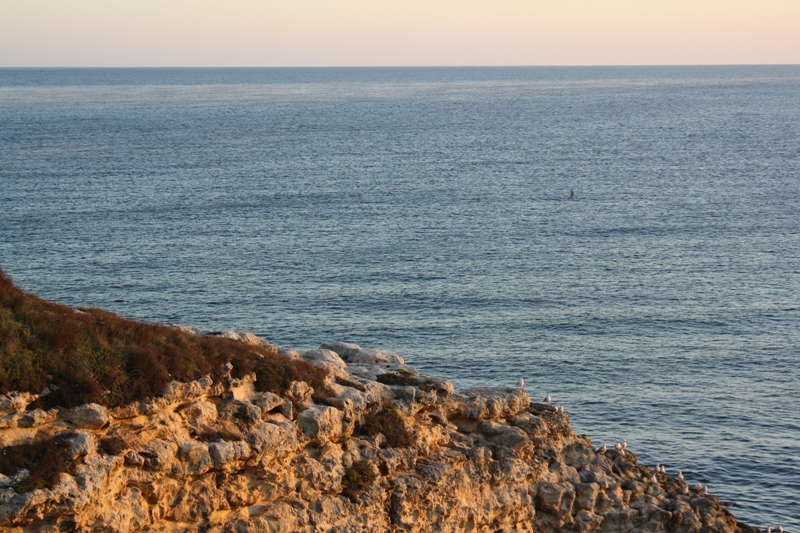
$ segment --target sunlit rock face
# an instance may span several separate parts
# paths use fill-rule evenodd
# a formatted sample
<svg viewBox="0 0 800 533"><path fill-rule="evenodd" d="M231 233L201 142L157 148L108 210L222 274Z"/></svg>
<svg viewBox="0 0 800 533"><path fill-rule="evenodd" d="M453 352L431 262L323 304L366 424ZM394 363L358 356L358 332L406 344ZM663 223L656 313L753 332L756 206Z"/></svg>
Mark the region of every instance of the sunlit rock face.
<svg viewBox="0 0 800 533"><path fill-rule="evenodd" d="M4 453L21 443L50 442L64 451L66 461L51 488L22 489L28 470L0 476L0 531L66 531L395 532L665 532L681 533L757 531L740 523L705 490L637 464L636 456L625 448L597 451L587 437L574 435L566 412L548 404L532 403L523 388L482 388L456 393L448 381L420 375L395 354L335 341L305 353L282 349L287 356L302 357L329 370L329 399L315 401L307 383L293 382L284 395L255 391L253 376L216 383L208 377L191 383L171 383L162 396L111 410L94 403L70 409L26 410L36 395L14 394L0 397L0 445ZM263 342L251 334L236 334L240 342Z"/></svg>

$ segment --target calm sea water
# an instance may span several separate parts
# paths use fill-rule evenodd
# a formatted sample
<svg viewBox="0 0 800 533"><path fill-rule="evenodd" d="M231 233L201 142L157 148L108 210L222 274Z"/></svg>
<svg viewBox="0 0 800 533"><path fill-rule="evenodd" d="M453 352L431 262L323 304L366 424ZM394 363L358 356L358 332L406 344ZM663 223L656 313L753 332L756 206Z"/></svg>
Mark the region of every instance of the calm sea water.
<svg viewBox="0 0 800 533"><path fill-rule="evenodd" d="M27 291L70 305L103 307L142 320L254 332L279 345L309 348L333 339L396 351L423 372L449 377L458 387L513 384L523 375L534 399L549 393L568 410L576 430L601 443L627 439L642 463L662 463L732 502L738 518L762 527L782 523L790 532L800 530L800 67L565 68L0 70L0 265Z"/></svg>

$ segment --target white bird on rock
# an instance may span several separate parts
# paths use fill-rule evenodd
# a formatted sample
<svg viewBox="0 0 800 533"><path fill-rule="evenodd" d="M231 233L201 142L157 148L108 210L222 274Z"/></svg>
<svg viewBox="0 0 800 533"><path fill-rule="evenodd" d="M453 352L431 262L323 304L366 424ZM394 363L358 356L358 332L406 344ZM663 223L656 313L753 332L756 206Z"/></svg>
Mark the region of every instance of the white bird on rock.
<svg viewBox="0 0 800 533"><path fill-rule="evenodd" d="M546 397L544 398L544 402L546 403L550 403L552 400L550 393L547 393Z"/></svg>
<svg viewBox="0 0 800 533"><path fill-rule="evenodd" d="M683 476L682 471L679 471L678 476L677 474L677 479L681 481L684 481L684 474Z"/></svg>
<svg viewBox="0 0 800 533"><path fill-rule="evenodd" d="M655 474L653 474L650 479L650 482L655 484L656 482L657 484L657 478Z"/></svg>
<svg viewBox="0 0 800 533"><path fill-rule="evenodd" d="M687 494L689 490L688 486L686 485L684 485L682 489L682 493L685 494Z"/></svg>
<svg viewBox="0 0 800 533"><path fill-rule="evenodd" d="M521 387L520 388L524 387L524 379L522 377L518 380L517 385L517 387Z"/></svg>
<svg viewBox="0 0 800 533"><path fill-rule="evenodd" d="M628 446L627 440L625 438L622 442L622 446L623 448L627 448Z"/></svg>
<svg viewBox="0 0 800 533"><path fill-rule="evenodd" d="M604 442L602 446L598 451L598 453L605 454L607 450L606 444Z"/></svg>

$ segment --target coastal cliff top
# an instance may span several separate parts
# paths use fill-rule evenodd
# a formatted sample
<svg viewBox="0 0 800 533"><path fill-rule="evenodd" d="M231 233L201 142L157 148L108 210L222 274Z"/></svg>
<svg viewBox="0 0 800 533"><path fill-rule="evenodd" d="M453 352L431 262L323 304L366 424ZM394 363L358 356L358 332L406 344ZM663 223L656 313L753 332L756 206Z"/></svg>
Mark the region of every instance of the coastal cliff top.
<svg viewBox="0 0 800 533"><path fill-rule="evenodd" d="M70 309L21 292L0 270L0 530L18 533L40 531L191 531L344 533L444 531L590 533L708 532L753 533L759 530L738 522L719 498L658 468L641 465L626 443L597 447L585 436L575 435L563 407L531 401L524 387L477 388L457 393L447 380L420 374L397 354L344 342L329 342L306 352L279 348L249 333L208 334L186 327L141 324L98 309Z"/></svg>

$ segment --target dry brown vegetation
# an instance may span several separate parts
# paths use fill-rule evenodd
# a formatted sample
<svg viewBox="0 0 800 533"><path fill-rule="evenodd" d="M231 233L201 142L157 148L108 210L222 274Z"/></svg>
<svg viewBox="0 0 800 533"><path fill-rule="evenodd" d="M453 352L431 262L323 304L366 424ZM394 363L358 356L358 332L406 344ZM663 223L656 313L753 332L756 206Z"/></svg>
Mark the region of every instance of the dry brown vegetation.
<svg viewBox="0 0 800 533"><path fill-rule="evenodd" d="M385 438L385 446L391 448L405 447L411 445L411 438L405 425L404 419L398 410L393 406L387 406L382 408L379 412L367 414L363 417L362 422L358 429L358 434L369 436L373 436L379 433L383 434Z"/></svg>
<svg viewBox="0 0 800 533"><path fill-rule="evenodd" d="M315 389L315 397L323 398L328 393L324 381L328 372L305 361L280 357L273 347L258 347L219 337L191 335L176 328L133 321L100 309L75 310L25 293L13 285L12 281L0 268L0 394L12 391L40 393L47 387L53 391L36 402L35 407L74 406L93 402L109 406L123 405L135 400L159 395L170 380L191 381L209 374L215 381L223 378L222 366L229 361L233 364L232 376L237 378L253 372L257 375L256 389L280 394L294 381L306 381Z"/></svg>
<svg viewBox="0 0 800 533"><path fill-rule="evenodd" d="M370 463L366 461L357 461L351 467L346 470L342 480L343 493L353 501L357 498L359 494L370 486L376 478L377 474Z"/></svg>
<svg viewBox="0 0 800 533"><path fill-rule="evenodd" d="M14 488L19 493L24 493L36 489L52 488L57 482L60 474L68 471L72 462L67 450L69 434L65 433L52 438L18 445L3 447L0 451L0 473L9 476L15 475L23 468L29 470L29 475Z"/></svg>

